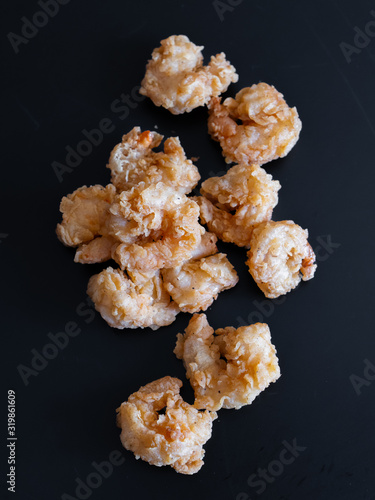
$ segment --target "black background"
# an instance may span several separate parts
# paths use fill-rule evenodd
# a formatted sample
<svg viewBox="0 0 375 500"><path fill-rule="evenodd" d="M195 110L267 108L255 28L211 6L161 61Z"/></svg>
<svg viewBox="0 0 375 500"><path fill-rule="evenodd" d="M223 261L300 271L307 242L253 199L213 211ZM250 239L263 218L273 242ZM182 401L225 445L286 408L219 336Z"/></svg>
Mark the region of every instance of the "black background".
<svg viewBox="0 0 375 500"><path fill-rule="evenodd" d="M374 85L375 40L371 37L347 62L339 43L354 44L355 27L362 29L372 20L373 1L271 1L223 0L230 8L219 16L215 2L84 0L70 2L15 54L7 37L9 31L20 35L24 16L30 19L40 8L35 1L2 2L2 40L4 52L2 78L2 145L0 215L1 292L4 387L2 394L3 450L6 446L6 390L17 391L17 493L9 498L59 500L65 492L75 498L76 477L84 481L95 470L91 463L106 461L113 450L120 450L125 460L89 497L93 499L298 499L375 499L375 387L374 372L364 373L366 359L375 364L373 264L375 116ZM121 447L115 421L115 408L140 386L164 375L179 376L184 382L184 395L191 402L182 364L173 354L176 334L187 326L189 314L180 314L174 324L156 331L144 330L116 332L96 314L77 308L86 298L87 279L103 267L73 264L73 251L64 247L55 236L60 198L83 184L109 183L109 172L105 167L111 148L135 125L180 137L189 157L195 157L203 179L227 169L218 145L208 135L205 108L177 117L145 100L138 102L124 119L111 109L113 101L137 88L143 76L146 62L161 39L182 32L198 45L204 45L206 58L223 50L241 77L227 92L228 96L260 80L274 85L299 112L303 125L300 141L287 157L264 166L281 183L280 200L273 215L274 220L291 219L310 231L310 241L319 256L316 277L288 295L282 304L265 299L246 270L244 249L220 244L238 271L240 282L233 290L222 293L206 314L214 328L265 320L270 326L283 376L246 408L221 411L206 448L205 465L195 476L181 476L168 467L157 468L142 462ZM66 145L74 149L83 138L82 129L93 130L104 117L113 121L113 131L59 183L51 165L54 161L65 163ZM49 341L47 334L61 332L69 321L75 321L82 331L43 369L24 383L18 371L19 365L31 366L32 348L40 352ZM248 478L260 468L276 467L285 444L294 442L305 449L263 488L248 485ZM2 459L2 490L6 493L5 479L8 466ZM353 385L353 374L363 379L357 392ZM321 243L330 239L336 246L324 250Z"/></svg>

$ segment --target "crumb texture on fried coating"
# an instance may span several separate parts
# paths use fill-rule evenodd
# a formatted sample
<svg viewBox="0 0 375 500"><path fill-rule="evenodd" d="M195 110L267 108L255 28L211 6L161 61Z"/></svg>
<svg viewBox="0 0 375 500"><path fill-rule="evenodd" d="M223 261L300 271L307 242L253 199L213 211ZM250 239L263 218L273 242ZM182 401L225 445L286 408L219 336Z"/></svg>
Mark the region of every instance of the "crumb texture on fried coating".
<svg viewBox="0 0 375 500"><path fill-rule="evenodd" d="M213 233L205 231L201 238L201 240L199 244L194 251L191 258L194 259L198 259L212 255L218 252L217 244L217 236ZM192 199L194 198L189 198Z"/></svg>
<svg viewBox="0 0 375 500"><path fill-rule="evenodd" d="M181 311L186 312L193 313L206 310L216 299L219 293L235 286L238 281L237 273L227 258L225 254L221 253L198 259L193 259L176 268L164 270L162 272L164 284L166 289L173 299L178 305Z"/></svg>
<svg viewBox="0 0 375 500"><path fill-rule="evenodd" d="M108 231L110 235L121 242L116 248L112 256L122 269L135 270L143 272L177 266L190 259L201 242L201 238L205 231L199 222L199 207L195 201L185 195L177 193L172 187L160 182L144 188L142 184L127 191L120 193L110 208L111 215L108 219Z"/></svg>
<svg viewBox="0 0 375 500"><path fill-rule="evenodd" d="M270 85L262 82L245 88L236 94L235 99L229 97L222 103L219 97L213 97L208 106L209 110L208 130L212 138L219 142L227 162L246 163L256 163L261 165L277 158L286 156L298 140L302 125L295 107L291 109L285 101L282 94Z"/></svg>
<svg viewBox="0 0 375 500"><path fill-rule="evenodd" d="M111 183L106 186L96 185L90 187L84 186L63 198L60 205L60 210L64 219L57 226L56 232L59 239L64 245L74 247L83 243L87 243L98 236L107 234L106 229L106 220L109 209L114 199L116 193L116 189Z"/></svg>
<svg viewBox="0 0 375 500"><path fill-rule="evenodd" d="M118 243L115 239L110 236L98 236L92 240L87 243L83 243L77 248L74 259L74 262L85 264L101 263L111 259L112 251L114 247L117 247Z"/></svg>
<svg viewBox="0 0 375 500"><path fill-rule="evenodd" d="M152 57L146 67L146 72L141 84L140 93L150 98L156 106L162 106L174 114L179 114L191 111L195 108L207 104L211 97L216 97L226 91L231 82L237 82L238 76L234 67L227 61L224 52L212 57L208 66L203 66L202 46L198 46L193 43L185 35L173 35L161 41L161 46L153 50Z"/></svg>
<svg viewBox="0 0 375 500"><path fill-rule="evenodd" d="M141 132L140 127L134 127L113 150L108 166L111 170L113 183L106 186L97 185L89 187L83 186L62 199L60 207L63 218L56 230L59 239L67 246L78 247L74 261L89 264L103 262L112 258L124 269L137 270L144 272L179 265L192 257L200 242L204 229L199 223L199 207L192 199L184 196L195 187L200 178L197 167L188 160L177 136L165 140L164 152L154 152L153 148L160 144L163 136L151 131Z"/></svg>
<svg viewBox="0 0 375 500"><path fill-rule="evenodd" d="M176 192L187 194L196 186L200 178L198 170L191 160L187 159L178 137L172 137L167 139L164 144L164 151L156 152L152 150L161 144L163 136L155 132L147 131L141 132L140 127L134 127L130 132L122 137L122 142L116 145L112 152L107 166L111 171L111 181L116 187L118 191L127 190L136 186L141 182L148 186L160 182L175 188Z"/></svg>
<svg viewBox="0 0 375 500"><path fill-rule="evenodd" d="M266 173L264 169L255 164L250 165L240 164L230 168L226 174L221 177L211 177L202 183L201 192L203 196L194 198L200 206L200 217L202 222L223 241L234 243L239 246L249 247L251 235L254 225L271 219L273 210L278 202L278 192L281 187L279 181L273 180L271 175Z"/></svg>
<svg viewBox="0 0 375 500"><path fill-rule="evenodd" d="M176 137L165 142L164 152L151 151L162 140L162 136L154 132L142 132L138 126L126 134L111 156L110 165L113 183L105 187L98 185L80 188L62 200L61 205L63 220L57 227L58 237L67 245L76 247L75 262L88 264L99 263L112 259L121 267L117 271L110 267L92 278L89 283L88 292L98 310L109 325L118 329L148 327L155 329L173 322L178 312L206 310L222 291L235 285L238 279L236 273L224 254L218 254L216 235L206 231L199 221L199 206L193 198L185 196L198 182L199 174L195 166L188 160Z"/></svg>
<svg viewBox="0 0 375 500"><path fill-rule="evenodd" d="M233 408L237 409L249 404L271 383L276 381L281 376L275 347L271 342L270 330L267 324L258 323L248 326L242 326L237 329L230 327L222 328L215 331L209 325L205 314L194 314L184 334L178 334L176 346L174 351L177 357L182 360L186 369L186 374L194 390L195 396L194 406L200 409L216 411L222 408Z"/></svg>
<svg viewBox="0 0 375 500"><path fill-rule="evenodd" d="M110 326L118 329L131 328L144 328L149 327L154 330L172 323L179 311L178 307L170 298L162 283L162 279L159 271L147 274L131 273L129 277L121 270L109 267L98 274L91 277L88 284L87 292L94 304L96 309Z"/></svg>
<svg viewBox="0 0 375 500"><path fill-rule="evenodd" d="M122 431L120 437L123 446L134 453L136 457L156 466L170 465L177 472L190 475L199 471L203 464L204 451L203 446L212 435L212 423L217 417L216 413L207 411L201 412L184 401L179 394L182 383L179 379L168 376L150 383L142 387L128 398L117 410L117 422Z"/></svg>
<svg viewBox="0 0 375 500"><path fill-rule="evenodd" d="M277 222L273 221L265 222L258 225L253 232L247 263L250 273L258 286L268 298L276 298L294 289L302 280L306 281L313 278L317 266L315 262L315 255L308 241L308 231L303 229L292 221L286 220Z"/></svg>

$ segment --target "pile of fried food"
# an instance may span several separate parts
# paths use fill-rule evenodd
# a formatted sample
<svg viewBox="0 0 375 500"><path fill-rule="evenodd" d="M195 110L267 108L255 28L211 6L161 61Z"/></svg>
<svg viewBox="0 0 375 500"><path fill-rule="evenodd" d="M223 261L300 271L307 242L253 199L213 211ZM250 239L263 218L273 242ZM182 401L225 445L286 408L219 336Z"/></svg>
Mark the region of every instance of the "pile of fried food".
<svg viewBox="0 0 375 500"><path fill-rule="evenodd" d="M187 376L194 390L195 398L194 406L184 402L179 393L182 383L179 379L168 376L150 383L143 387L133 394L118 408L117 421L122 430L121 439L123 446L138 457L156 466L169 465L178 472L186 474L193 474L199 470L203 464L203 446L211 436L213 420L217 418L217 411L223 408L240 408L251 403L259 393L279 378L280 372L275 348L271 342L270 330L266 324L259 323L237 329L230 327L214 330L209 325L205 314L194 314L184 334L179 334L174 352L178 358L183 360Z"/></svg>
<svg viewBox="0 0 375 500"><path fill-rule="evenodd" d="M247 248L249 272L266 297L275 298L292 290L302 281L312 279L316 268L314 253L308 241L308 232L290 220L272 221L272 212L278 202L280 183L262 168L263 164L288 154L299 138L301 123L296 109L288 106L280 92L266 83L255 84L239 91L235 97L221 101L220 95L239 77L223 52L213 56L207 66L203 65L202 47L197 46L184 35L167 37L152 53L140 91L158 106L162 106L174 114L190 112L197 107L208 105L208 130L212 138L219 142L226 162L235 164L221 177L212 177L201 183L201 196L189 196L200 180L198 169L186 156L177 136L166 139L162 149L156 150L164 139L160 134L134 127L112 151L107 167L111 170L111 184L81 187L61 200L62 221L57 227L57 235L61 242L76 249L74 261L80 263L101 263L112 259L118 267L108 267L90 279L87 292L105 321L114 328L158 328L172 323L179 312L198 313L207 309L221 292L235 286L239 277L226 255L217 251L217 239ZM194 314L184 334L179 334L174 352L183 362L195 395L194 405L184 402L179 393L182 382L177 378L165 377L140 388L117 411L123 446L140 458L158 466L169 465L179 473L192 474L202 468L203 446L211 436L213 419L221 408L240 408L251 403L257 395L281 376L268 325L259 323L237 329L229 327L213 331L204 314Z"/></svg>
<svg viewBox="0 0 375 500"><path fill-rule="evenodd" d="M154 330L172 323L180 311L193 313L206 310L222 291L235 286L239 277L224 253L218 253L215 234L206 231L199 221L200 208L197 202L187 195L197 184L200 178L197 167L188 159L177 137L167 139L164 144L164 151L155 152L163 138L159 133L147 131L142 132L138 126L122 137L122 142L115 147L110 156L108 167L111 171L111 183L104 187L100 185L88 187L84 186L62 199L60 209L64 218L57 228L57 235L65 245L77 247L74 261L81 263L99 263L112 259L119 265L117 269L109 267L91 278L88 285L88 293L100 313L110 326L121 329L127 328L150 327Z"/></svg>

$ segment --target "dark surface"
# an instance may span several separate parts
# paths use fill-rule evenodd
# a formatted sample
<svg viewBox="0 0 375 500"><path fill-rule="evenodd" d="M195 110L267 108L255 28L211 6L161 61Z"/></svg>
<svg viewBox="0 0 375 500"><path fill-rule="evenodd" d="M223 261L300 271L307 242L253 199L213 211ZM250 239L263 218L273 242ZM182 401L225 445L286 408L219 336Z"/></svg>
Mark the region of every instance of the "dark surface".
<svg viewBox="0 0 375 500"><path fill-rule="evenodd" d="M219 18L214 2L86 1L67 3L16 55L6 37L9 32L20 34L23 15L30 19L39 8L36 2L16 1L2 4L2 40L4 47L2 106L4 124L1 173L0 234L3 362L6 384L1 397L5 417L6 389L17 390L17 492L8 498L35 499L85 498L76 495L77 477L84 481L95 470L91 462L107 461L113 449L123 452L124 462L92 492L91 499L272 499L353 499L375 499L375 372L365 369L365 358L375 364L373 261L375 117L374 84L375 40L368 38L347 63L339 43L353 44L356 26L363 29L372 18L370 1L239 1ZM264 166L283 185L273 219L292 219L310 231L310 242L319 255L316 278L288 295L282 305L265 299L246 271L245 251L230 245L222 245L241 277L237 287L220 295L206 315L214 328L257 321L269 322L283 376L247 408L221 411L206 449L205 465L196 476L181 476L168 467L156 468L136 459L121 447L114 417L116 407L143 384L165 375L179 376L187 387L182 364L173 354L176 333L185 329L190 315L181 313L173 325L157 330L115 332L99 316L77 308L84 299L88 278L104 266L83 266L73 263L73 252L60 244L54 234L60 198L83 184L109 183L109 171L104 168L112 147L135 125L158 130L167 136L178 135L189 156L200 156L198 165L203 179L227 169L218 146L207 135L205 108L177 117L143 99L122 119L110 108L113 101L139 85L148 58L161 39L180 32L205 47L205 58L223 50L240 75L240 81L229 89L228 96L260 80L276 85L290 105L296 105L304 125L298 144L287 157ZM64 163L67 144L75 149L84 129L91 130L104 118L112 119L113 130L60 184L51 166L53 161ZM33 348L40 352L49 341L47 334L61 332L69 321L76 322L82 330L47 366L24 384L18 371L20 364L30 367ZM290 464L279 466L285 444L295 441L304 450ZM264 490L255 477L258 468L274 470ZM328 235L337 246L326 251L320 244ZM352 374L362 377L361 387L354 390ZM3 459L1 481L9 468ZM4 445L7 424L3 417Z"/></svg>

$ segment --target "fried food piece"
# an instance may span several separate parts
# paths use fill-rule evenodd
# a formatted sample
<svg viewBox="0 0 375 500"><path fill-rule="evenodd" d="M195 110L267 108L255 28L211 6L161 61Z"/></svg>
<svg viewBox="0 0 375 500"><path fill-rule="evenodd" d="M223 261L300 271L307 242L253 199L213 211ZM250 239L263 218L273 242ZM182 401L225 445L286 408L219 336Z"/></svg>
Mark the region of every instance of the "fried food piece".
<svg viewBox="0 0 375 500"><path fill-rule="evenodd" d="M200 206L200 213L201 221L208 226L209 230L216 234L222 241L234 243L239 246L249 246L252 231L255 224L271 219L273 210L278 202L278 190L282 187L277 180L272 180L272 176L256 164L250 165L241 164L233 166L223 177L212 177L203 182L201 190L203 197L194 198Z"/></svg>
<svg viewBox="0 0 375 500"><path fill-rule="evenodd" d="M144 188L140 186L120 193L110 210L111 215L108 220L108 229L110 234L122 243L117 247L112 256L122 269L133 270L144 272L181 265L185 261L191 258L194 252L198 247L205 230L199 223L199 208L196 202L182 194L178 194L172 187L161 183Z"/></svg>
<svg viewBox="0 0 375 500"><path fill-rule="evenodd" d="M116 193L116 189L111 183L106 186L96 185L89 187L83 186L67 196L62 198L60 209L63 215L62 223L57 225L56 233L60 241L67 246L74 247L83 243L87 243L98 236L107 234L106 229L106 221L109 208L114 199Z"/></svg>
<svg viewBox="0 0 375 500"><path fill-rule="evenodd" d="M227 162L248 163L256 163L260 165L280 157L286 156L298 140L302 126L296 108L289 108L282 95L274 87L262 82L243 89L237 93L235 99L227 98L221 105L221 100L215 96L209 103L209 111L208 130L214 140L219 141Z"/></svg>
<svg viewBox="0 0 375 500"><path fill-rule="evenodd" d="M74 258L74 262L78 263L87 264L91 264L104 262L111 259L112 252L114 247L116 248L118 244L115 239L109 236L98 236L89 242L81 244L77 249Z"/></svg>
<svg viewBox="0 0 375 500"><path fill-rule="evenodd" d="M134 453L137 459L141 459L157 466L169 465L179 473L191 475L199 471L203 464L204 451L203 446L212 435L212 423L217 417L216 412L200 412L192 406L183 401L179 393L182 383L179 379L167 376L150 383L142 387L136 392L129 396L128 401L121 404L117 411L117 423L122 430L120 438L124 447Z"/></svg>
<svg viewBox="0 0 375 500"><path fill-rule="evenodd" d="M173 299L178 305L181 311L185 312L194 313L200 311L205 311L216 299L219 293L235 286L239 280L236 272L224 253L217 253L217 254L197 259L193 259L176 268L168 269L162 271L164 286Z"/></svg>
<svg viewBox="0 0 375 500"><path fill-rule="evenodd" d="M214 411L224 408L233 408L238 409L245 405L251 404L257 395L280 377L280 371L275 348L271 342L270 330L267 324L259 323L238 328L228 327L214 331L209 325L205 314L194 314L184 334L178 334L176 346L174 351L177 357L182 360L186 369L186 374L194 390L196 408Z"/></svg>
<svg viewBox="0 0 375 500"><path fill-rule="evenodd" d="M161 41L161 46L155 49L152 54L152 59L147 63L145 76L141 84L140 93L150 98L156 106L162 106L167 109L173 114L179 114L192 111L196 107L205 105L211 97L218 96L227 89L231 82L238 82L238 76L235 69L226 59L224 52L212 57L208 66L203 66L202 46L197 46L184 35L174 35Z"/></svg>
<svg viewBox="0 0 375 500"><path fill-rule="evenodd" d="M217 238L215 234L207 231L202 235L200 243L193 253L191 259L199 259L207 256L212 255L218 252L217 244Z"/></svg>
<svg viewBox="0 0 375 500"><path fill-rule="evenodd" d="M130 132L122 137L122 142L115 146L112 152L107 166L111 171L111 181L116 187L118 191L127 190L143 182L146 186L160 182L173 187L180 193L187 194L196 186L200 178L197 167L191 161L187 159L178 137L173 137L166 140L164 144L164 152L154 152L153 148L159 146L164 136L155 132L147 131L141 132L140 127L134 127Z"/></svg>
<svg viewBox="0 0 375 500"><path fill-rule="evenodd" d="M287 293L296 287L301 280L306 281L313 278L317 266L315 262L315 255L308 241L308 231L303 229L292 221L287 220L278 222L270 221L259 224L254 230L251 240L251 247L248 253L247 265L250 273L259 287L268 298L275 298Z"/></svg>
<svg viewBox="0 0 375 500"><path fill-rule="evenodd" d="M100 273L91 277L88 284L87 292L94 303L96 309L110 326L118 329L131 328L144 328L149 327L154 330L172 323L179 311L178 306L170 300L170 296L164 289L159 271L146 275L138 273L132 273L128 278L122 270L109 267Z"/></svg>

